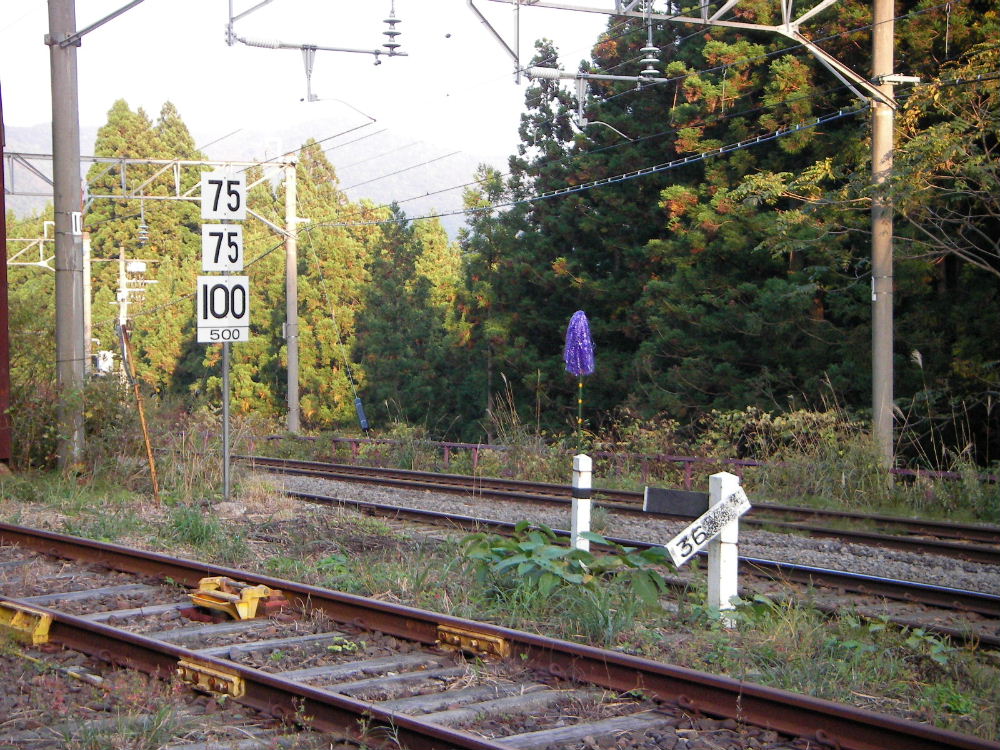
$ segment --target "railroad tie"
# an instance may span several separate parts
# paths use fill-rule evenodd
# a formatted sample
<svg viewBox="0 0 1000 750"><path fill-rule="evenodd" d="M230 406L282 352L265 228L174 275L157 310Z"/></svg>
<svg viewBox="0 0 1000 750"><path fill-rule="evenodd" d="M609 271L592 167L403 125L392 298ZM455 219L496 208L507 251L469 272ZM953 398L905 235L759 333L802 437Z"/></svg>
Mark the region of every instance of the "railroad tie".
<svg viewBox="0 0 1000 750"><path fill-rule="evenodd" d="M603 738L614 737L626 732L643 731L667 725L669 721L668 717L658 711L645 711L640 713L601 720L591 723L584 723L510 736L493 740L499 744L518 750L541 750L547 747L580 742L589 737L599 741Z"/></svg>
<svg viewBox="0 0 1000 750"><path fill-rule="evenodd" d="M181 643L217 635L224 635L251 630L263 629L274 626L270 620L242 620L223 622L218 624L170 629L145 634L147 638L174 643Z"/></svg>
<svg viewBox="0 0 1000 750"><path fill-rule="evenodd" d="M417 653L408 653L331 665L314 667L277 673L281 678L296 681L304 681L319 678L332 682L364 675L372 675L402 669L416 670L425 667L437 667L446 666L441 656ZM330 692L336 692L336 685L331 688L323 687Z"/></svg>
<svg viewBox="0 0 1000 750"><path fill-rule="evenodd" d="M276 650L292 646L321 644L328 641L333 642L342 641L348 638L347 634L335 631L290 637L272 639L232 645L226 645L197 649L197 653L209 656L220 656L233 660L237 659L241 656L255 652Z"/></svg>
<svg viewBox="0 0 1000 750"><path fill-rule="evenodd" d="M83 619L94 622L109 622L116 619L125 619L136 617L152 616L188 606L188 602L174 602L127 609L114 610L78 615Z"/></svg>
<svg viewBox="0 0 1000 750"><path fill-rule="evenodd" d="M526 714L568 700L590 700L599 699L602 693L596 690L559 690L543 689L523 694L505 697L472 704L459 708L424 714L421 719L428 722L447 726L481 720L485 716L496 716L518 714Z"/></svg>
<svg viewBox="0 0 1000 750"><path fill-rule="evenodd" d="M382 692L389 696L412 690L431 689L440 688L443 682L463 677L470 671L464 666L451 667L434 668L399 673L345 682L341 682L322 686L323 690L351 696L363 695Z"/></svg>
<svg viewBox="0 0 1000 750"><path fill-rule="evenodd" d="M445 711L469 704L479 705L494 699L531 693L548 689L544 685L537 683L491 683L453 690L447 690L430 694L377 702L380 707L395 712L414 715Z"/></svg>
<svg viewBox="0 0 1000 750"><path fill-rule="evenodd" d="M73 591L24 597L19 600L43 606L64 601L81 601L99 598L108 595L137 594L154 594L160 592L157 587L144 584L124 584L122 585Z"/></svg>

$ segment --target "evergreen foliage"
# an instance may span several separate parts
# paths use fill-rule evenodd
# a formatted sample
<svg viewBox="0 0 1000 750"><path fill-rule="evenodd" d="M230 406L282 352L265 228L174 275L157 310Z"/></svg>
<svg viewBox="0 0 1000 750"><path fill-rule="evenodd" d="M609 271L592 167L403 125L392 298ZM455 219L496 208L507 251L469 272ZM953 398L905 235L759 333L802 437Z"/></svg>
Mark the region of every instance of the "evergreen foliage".
<svg viewBox="0 0 1000 750"><path fill-rule="evenodd" d="M572 312L586 309L600 362L587 383L586 427L600 434L623 409L643 420L693 424L712 411L791 411L819 407L829 398L863 416L870 402L870 158L865 113L685 166L540 200L539 194L630 173L857 106L852 94L812 57L777 36L750 31L663 24L654 28L666 84L591 81L583 106L559 80L535 79L527 87L518 148L505 173L483 164L464 196L467 226L452 243L438 221L408 217L400 209L350 201L318 142L306 142L296 156L298 235L300 402L306 428L356 431L354 397L362 395L376 431L399 419L422 427L432 437L492 441L496 413L505 409L540 432L568 435L575 430L575 380L562 369L562 336ZM896 69L932 83L899 94L894 198L896 203L896 390L909 456L940 466L949 462L942 445L986 463L996 459L1000 302L997 39L1000 21L990 2L942 5L923 0L898 8ZM115 349L119 254L148 261L148 290L129 304L140 377L150 390L214 404L220 399L220 348L196 343L192 294L200 266L200 219L197 201L166 200L176 188L195 191L202 167L166 163L203 158L175 106L165 102L156 120L118 100L97 136L97 156L165 160L165 164L96 164L89 170L85 224L92 241L95 349ZM252 293L252 339L233 348L233 408L279 422L286 403L284 238L264 223L248 218L244 231ZM42 270L10 269L13 388L52 388L52 277ZM814 38L833 55L863 74L870 64L870 7L860 0L843 0L814 19ZM647 34L642 21L612 18L580 70L638 76ZM249 205L275 226L285 226L284 184L279 171L248 170ZM741 2L744 20L774 24L776 4ZM8 216L8 236L40 236L42 216L17 221ZM532 64L564 68L551 41L540 40Z"/></svg>

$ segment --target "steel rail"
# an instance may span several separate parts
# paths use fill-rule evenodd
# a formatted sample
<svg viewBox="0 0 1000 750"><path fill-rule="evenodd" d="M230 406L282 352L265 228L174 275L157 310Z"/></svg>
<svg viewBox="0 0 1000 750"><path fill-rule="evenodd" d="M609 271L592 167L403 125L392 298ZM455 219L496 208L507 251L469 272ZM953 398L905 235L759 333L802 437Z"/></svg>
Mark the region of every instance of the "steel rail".
<svg viewBox="0 0 1000 750"><path fill-rule="evenodd" d="M228 674L236 674L244 681L245 693L234 700L292 724L303 717L303 723L321 731L345 735L356 741L392 748L403 747L414 750L457 748L469 750L503 750L504 746L469 734L381 708L374 704L315 688L224 659L16 599L0 596L0 604L22 605L51 616L49 639L66 647L123 667L135 669L167 679L174 675L181 660L207 666Z"/></svg>
<svg viewBox="0 0 1000 750"><path fill-rule="evenodd" d="M209 564L50 532L0 523L0 541L56 556L96 563L118 570L174 579L190 586L205 575L223 575L276 588L309 609L320 609L335 621L355 624L426 644L437 643L440 625L460 627L504 640L509 646L511 658L558 676L625 692L636 690L688 711L746 721L769 729L846 750L1000 750L999 743L800 694L524 632ZM356 711L348 721L355 722L359 715L374 717L413 735L409 748L499 748L496 744L473 738L452 744L454 733L429 725L357 702L293 683L308 715L314 712L333 723ZM123 664L139 658L133 650L150 645L146 638L89 622L87 630L101 641L94 654ZM246 667L247 676L254 681L254 699L279 714L289 709L282 679ZM84 640L67 632L86 621L53 612L57 637L65 637L67 645ZM168 667L165 653L173 657L186 650L164 644L156 669ZM230 661L219 662L231 670Z"/></svg>
<svg viewBox="0 0 1000 750"><path fill-rule="evenodd" d="M788 531L922 553L928 552L990 564L1000 564L1000 528L982 525L928 521L881 515L870 515L847 511L832 511L755 502L754 508L741 522L748 525ZM349 481L374 481L393 487L442 491L443 487L458 488L478 495L507 499L562 503L569 503L571 490L568 486L519 480L494 479L398 469L385 470L371 467L246 456L239 456L255 466L297 474ZM985 544L959 543L937 539L915 539L905 536L860 530L834 529L760 517L766 514L831 519L872 523L883 526L894 526L910 534L929 534ZM594 488L591 494L608 498L594 503L625 514L643 514L636 506L642 501L642 492ZM682 517L659 514L665 517Z"/></svg>
<svg viewBox="0 0 1000 750"><path fill-rule="evenodd" d="M740 562L751 568L755 573L771 580L790 581L807 585L821 585L849 592L878 596L890 599L976 613L1000 619L1000 596L895 579L886 578L745 556L740 556ZM321 504L341 504L380 515L389 515L429 523L445 523L469 530L488 528L507 533L514 531L515 523L479 517L347 499L336 498L310 493L286 491L289 496ZM646 540L636 540L605 535L609 542L629 547L646 548L660 545ZM552 529L558 536L569 537L570 531L563 529Z"/></svg>
<svg viewBox="0 0 1000 750"><path fill-rule="evenodd" d="M880 579L844 572L789 564L748 557L741 557L754 574L772 581L788 581L808 586L824 586L848 592L954 610L969 611L995 618L1000 607L995 596L955 589L927 586L911 582ZM497 520L352 500L346 500L289 492L288 494L311 502L348 505L360 511L380 516L391 516L434 525L445 524L473 532L488 527L501 534L513 534L516 524ZM926 631L949 638L954 642L980 647L1000 649L1000 637L933 623L922 623L912 619L893 616L887 620L903 628L921 627ZM650 542L607 536L608 540L625 547L643 548L651 546ZM813 603L816 609L830 615L838 614L842 608ZM686 581L666 579L667 586L677 591L687 588ZM571 532L561 529L552 529L559 536L570 538ZM593 548L611 550L594 542Z"/></svg>

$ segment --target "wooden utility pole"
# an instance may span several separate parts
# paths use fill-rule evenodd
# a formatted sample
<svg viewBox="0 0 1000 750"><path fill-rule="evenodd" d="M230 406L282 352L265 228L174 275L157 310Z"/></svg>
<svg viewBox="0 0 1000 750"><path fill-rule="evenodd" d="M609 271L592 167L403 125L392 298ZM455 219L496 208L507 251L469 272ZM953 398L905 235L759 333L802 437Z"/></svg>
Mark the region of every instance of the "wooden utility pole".
<svg viewBox="0 0 1000 750"><path fill-rule="evenodd" d="M50 49L55 229L56 363L59 389L57 455L59 468L69 468L80 460L84 446L84 406L80 397L84 384L83 275L81 208L80 146L78 109L77 50L75 0L48 0L49 32L45 40Z"/></svg>
<svg viewBox="0 0 1000 750"><path fill-rule="evenodd" d="M893 206L890 190L890 180L893 163L894 107L888 103L893 101L894 88L890 78L893 74L894 16L893 0L874 0L872 80L885 99L872 98L872 179L874 187L871 217L872 230L872 378L873 430L886 467L891 468L894 455L893 407L893 285Z"/></svg>

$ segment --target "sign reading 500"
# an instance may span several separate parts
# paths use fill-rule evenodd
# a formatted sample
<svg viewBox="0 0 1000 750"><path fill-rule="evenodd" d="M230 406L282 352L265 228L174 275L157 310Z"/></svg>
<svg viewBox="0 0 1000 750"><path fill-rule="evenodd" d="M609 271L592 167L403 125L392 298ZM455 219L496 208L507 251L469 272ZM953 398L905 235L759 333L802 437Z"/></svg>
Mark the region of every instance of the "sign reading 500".
<svg viewBox="0 0 1000 750"><path fill-rule="evenodd" d="M198 276L198 282L196 299L198 342L205 343L244 341L249 338L249 322L250 318L249 299L249 276Z"/></svg>

